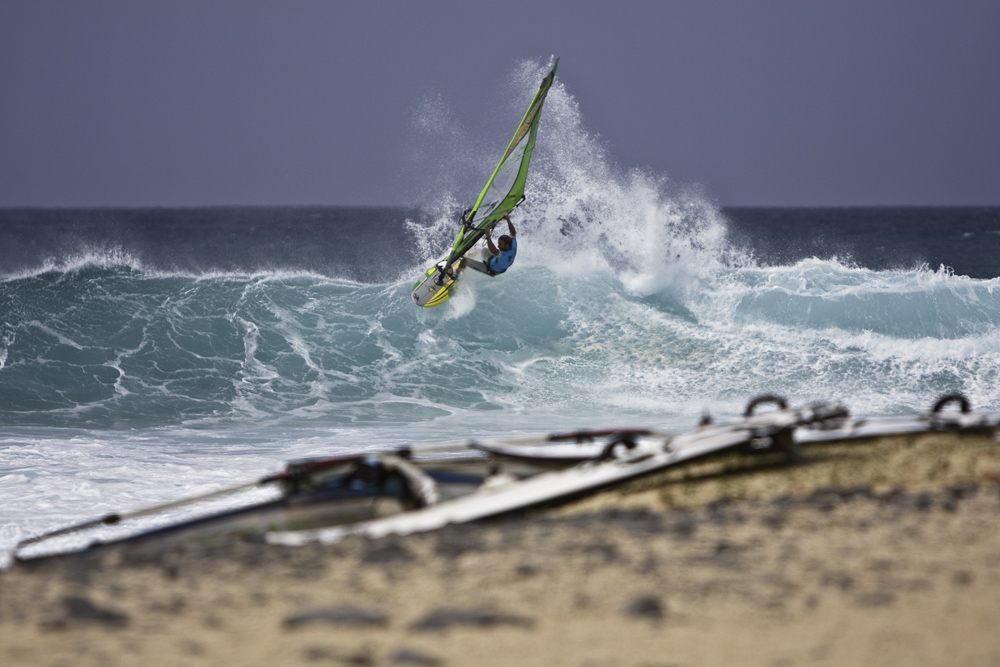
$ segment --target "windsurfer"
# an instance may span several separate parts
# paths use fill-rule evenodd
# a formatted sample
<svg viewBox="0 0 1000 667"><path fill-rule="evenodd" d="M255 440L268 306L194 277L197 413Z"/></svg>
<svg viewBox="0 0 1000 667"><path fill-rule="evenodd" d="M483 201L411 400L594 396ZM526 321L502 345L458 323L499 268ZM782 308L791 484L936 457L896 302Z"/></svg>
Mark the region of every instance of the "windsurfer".
<svg viewBox="0 0 1000 667"><path fill-rule="evenodd" d="M465 259L465 268L493 276L503 273L511 266L517 251L516 231L507 214L525 199L525 187L531 154L534 147L543 103L553 84L558 59L540 86L499 162L475 202L461 217L461 225L451 249L446 256L425 272L412 289L411 295L413 302L422 307L433 307L443 303L450 297L453 282L463 268L459 259ZM507 221L509 234L502 235L495 245L491 237L492 227L501 217ZM486 235L486 249L477 244Z"/></svg>
<svg viewBox="0 0 1000 667"><path fill-rule="evenodd" d="M493 226L489 229L485 235L489 251L492 256L486 262L490 275L495 275L505 272L511 265L515 258L517 250L516 231L507 213L501 218L507 222L509 235L500 236L495 246L491 237Z"/></svg>
<svg viewBox="0 0 1000 667"><path fill-rule="evenodd" d="M506 271L513 263L517 250L516 231L507 214L500 218L507 222L509 235L500 236L495 245L491 236L494 225L487 229L484 235L487 244L488 254L484 251L483 260L462 258L456 265L445 268L443 272L453 279L457 279L460 270L469 267L491 276L496 276Z"/></svg>

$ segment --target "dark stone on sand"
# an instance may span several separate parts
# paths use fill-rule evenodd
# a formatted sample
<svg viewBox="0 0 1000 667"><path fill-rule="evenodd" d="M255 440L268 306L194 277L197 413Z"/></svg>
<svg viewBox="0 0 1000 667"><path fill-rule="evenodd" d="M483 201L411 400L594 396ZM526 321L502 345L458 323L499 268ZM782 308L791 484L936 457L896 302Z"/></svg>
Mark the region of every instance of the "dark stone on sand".
<svg viewBox="0 0 1000 667"><path fill-rule="evenodd" d="M708 511L712 512L724 509L734 503L734 499L728 496L724 496L711 501L705 506Z"/></svg>
<svg viewBox="0 0 1000 667"><path fill-rule="evenodd" d="M827 512L831 511L841 503L841 496L839 490L827 488L818 488L806 498L805 502L816 509Z"/></svg>
<svg viewBox="0 0 1000 667"><path fill-rule="evenodd" d="M454 559L467 552L482 552L486 550L482 542L480 532L473 526L450 526L438 532L435 548L436 554L445 558Z"/></svg>
<svg viewBox="0 0 1000 667"><path fill-rule="evenodd" d="M446 630L455 627L464 627L487 628L504 625L525 628L532 628L535 620L526 617L505 613L490 609L461 609L447 608L434 611L412 625L411 630L419 631Z"/></svg>
<svg viewBox="0 0 1000 667"><path fill-rule="evenodd" d="M339 654L336 650L321 646L306 647L302 651L302 655L305 661L310 662L333 662L344 665L356 665L360 667L375 664L375 661L369 653L364 652L347 655Z"/></svg>
<svg viewBox="0 0 1000 667"><path fill-rule="evenodd" d="M67 565L63 571L63 576L66 581L78 585L89 586L92 574L101 570L103 566L101 559L94 559L84 558L70 561L67 561Z"/></svg>
<svg viewBox="0 0 1000 667"><path fill-rule="evenodd" d="M675 537L679 539L690 539L696 531L697 525L695 521L689 513L685 512L680 515L678 519L671 524L668 531Z"/></svg>
<svg viewBox="0 0 1000 667"><path fill-rule="evenodd" d="M202 622L202 625L206 628L214 630L222 630L225 626L224 621L219 617L213 614L205 617Z"/></svg>
<svg viewBox="0 0 1000 667"><path fill-rule="evenodd" d="M912 503L914 508L921 511L925 511L933 507L934 501L933 495L928 492L921 492L914 497Z"/></svg>
<svg viewBox="0 0 1000 667"><path fill-rule="evenodd" d="M790 494L782 494L772 499L771 503L779 507L785 508L790 507L796 504L796 498Z"/></svg>
<svg viewBox="0 0 1000 667"><path fill-rule="evenodd" d="M840 495L844 500L863 499L871 499L875 496L872 490L869 486L861 485L850 487L840 490Z"/></svg>
<svg viewBox="0 0 1000 667"><path fill-rule="evenodd" d="M298 559L290 572L290 576L298 579L307 580L315 580L320 578L326 572L326 561L319 555L311 554L306 557Z"/></svg>
<svg viewBox="0 0 1000 667"><path fill-rule="evenodd" d="M690 558L691 563L711 564L709 565L731 569L740 569L743 565L743 553L747 547L731 543L725 540L722 540L715 543L707 554Z"/></svg>
<svg viewBox="0 0 1000 667"><path fill-rule="evenodd" d="M720 540L715 547L715 558L721 558L732 559L741 558L744 553L750 548L746 545L737 544L724 540Z"/></svg>
<svg viewBox="0 0 1000 667"><path fill-rule="evenodd" d="M717 543L714 548L714 556L733 555L739 550L739 547L729 542L722 540Z"/></svg>
<svg viewBox="0 0 1000 667"><path fill-rule="evenodd" d="M360 559L362 563L369 564L395 564L412 562L415 558L412 552L396 542L389 542L389 543L369 549Z"/></svg>
<svg viewBox="0 0 1000 667"><path fill-rule="evenodd" d="M948 486L945 490L947 496L955 500L962 500L973 497L978 490L978 485L974 482L967 482Z"/></svg>
<svg viewBox="0 0 1000 667"><path fill-rule="evenodd" d="M653 534L661 533L664 529L662 516L647 509L624 509L615 508L602 511L601 518L618 526L626 527L632 530Z"/></svg>
<svg viewBox="0 0 1000 667"><path fill-rule="evenodd" d="M314 646L304 648L302 652L303 657L305 660L310 662L325 661L332 659L333 655L327 648Z"/></svg>
<svg viewBox="0 0 1000 667"><path fill-rule="evenodd" d="M848 573L844 571L833 571L823 573L820 580L821 586L828 586L837 588L842 591L846 591L853 587L854 583L853 577Z"/></svg>
<svg viewBox="0 0 1000 667"><path fill-rule="evenodd" d="M396 665L413 665L419 667L438 667L444 663L441 659L407 648L403 648L393 654L390 660L391 664Z"/></svg>
<svg viewBox="0 0 1000 667"><path fill-rule="evenodd" d="M177 645L178 650L182 653L189 656L201 656L205 654L205 647L201 643L191 640L182 640Z"/></svg>
<svg viewBox="0 0 1000 667"><path fill-rule="evenodd" d="M974 579L973 573L965 570L958 571L953 574L952 580L955 585L966 586L970 585Z"/></svg>
<svg viewBox="0 0 1000 667"><path fill-rule="evenodd" d="M128 549L123 549L121 552L119 566L126 568L153 567L163 567L166 554L166 550L157 550L153 551Z"/></svg>
<svg viewBox="0 0 1000 667"><path fill-rule="evenodd" d="M888 572L892 570L896 567L896 563L893 559L879 558L878 558L868 560L868 569L875 572Z"/></svg>
<svg viewBox="0 0 1000 667"><path fill-rule="evenodd" d="M844 502L856 499L870 499L874 497L872 490L868 486L860 485L846 488L832 487L819 487L801 501L806 504L822 511L830 511ZM890 500L887 496L882 500Z"/></svg>
<svg viewBox="0 0 1000 667"><path fill-rule="evenodd" d="M706 520L715 525L740 524L745 522L745 516L734 507L735 501L729 497L724 497L709 503L705 508Z"/></svg>
<svg viewBox="0 0 1000 667"><path fill-rule="evenodd" d="M365 610L349 606L323 608L296 613L285 618L283 624L287 629L297 629L309 625L319 624L358 627L385 627L388 623L388 617L381 612Z"/></svg>
<svg viewBox="0 0 1000 667"><path fill-rule="evenodd" d="M891 604L895 601L896 595L889 591L871 591L873 592L863 593L855 597L856 601L860 606L867 607L872 607L887 606Z"/></svg>
<svg viewBox="0 0 1000 667"><path fill-rule="evenodd" d="M524 546L525 533L520 527L525 523L522 519L520 523L510 517L503 516L496 519L492 526L500 537L497 544L493 547L496 552L503 552L518 551Z"/></svg>
<svg viewBox="0 0 1000 667"><path fill-rule="evenodd" d="M604 543L593 543L583 547L582 552L588 556L593 556L600 559L603 564L607 564L618 560L618 549L614 544Z"/></svg>
<svg viewBox="0 0 1000 667"><path fill-rule="evenodd" d="M933 588L933 584L929 579L921 578L909 578L898 582L894 587L898 590L909 592L930 590Z"/></svg>
<svg viewBox="0 0 1000 667"><path fill-rule="evenodd" d="M978 490L978 485L972 482L951 485L945 488L944 493L945 498L942 504L942 508L950 512L954 512L958 510L959 501L969 498L975 495Z"/></svg>
<svg viewBox="0 0 1000 667"><path fill-rule="evenodd" d="M644 595L636 598L629 602L625 608L624 613L630 616L650 619L655 620L662 620L665 615L663 605L660 599L651 595Z"/></svg>
<svg viewBox="0 0 1000 667"><path fill-rule="evenodd" d="M534 576L537 574L537 569L530 565L522 564L517 567L515 571L517 575L523 578L526 578Z"/></svg>
<svg viewBox="0 0 1000 667"><path fill-rule="evenodd" d="M99 626L116 629L126 627L129 623L129 615L112 609L99 607L86 598L75 596L67 596L62 599L63 615L58 618L43 622L42 627L47 630L63 630L71 627L90 626Z"/></svg>
<svg viewBox="0 0 1000 667"><path fill-rule="evenodd" d="M184 611L187 605L184 599L178 596L175 596L168 601L155 601L149 604L148 609L152 612L169 614L174 615L179 615Z"/></svg>
<svg viewBox="0 0 1000 667"><path fill-rule="evenodd" d="M894 488L879 497L880 501L886 504L895 504L899 503L905 499L906 495L905 491L900 488Z"/></svg>
<svg viewBox="0 0 1000 667"><path fill-rule="evenodd" d="M640 574L649 574L656 571L659 565L659 560L651 554L647 553L644 559L639 564L635 570Z"/></svg>

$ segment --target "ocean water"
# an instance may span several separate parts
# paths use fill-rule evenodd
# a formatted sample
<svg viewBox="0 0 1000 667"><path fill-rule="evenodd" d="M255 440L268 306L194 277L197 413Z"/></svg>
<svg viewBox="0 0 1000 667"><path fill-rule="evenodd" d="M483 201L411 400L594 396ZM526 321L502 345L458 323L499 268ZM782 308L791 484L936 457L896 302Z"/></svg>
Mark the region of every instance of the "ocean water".
<svg viewBox="0 0 1000 667"><path fill-rule="evenodd" d="M515 213L520 253L511 271L499 278L467 274L449 303L428 311L412 305L408 293L422 270L448 245L469 192L466 171L489 172L493 152L467 145L462 162L446 159L455 142L429 109L415 128L415 144L443 146L438 190L409 208L265 208L0 210L0 551L30 535L93 517L242 483L275 471L287 459L473 438L603 426L648 426L688 431L706 411L721 419L737 417L753 396L776 392L794 403L841 400L857 414L888 415L924 411L943 393L963 392L979 410L1000 410L1000 209L721 209L698 192L660 175L616 166L599 138L586 131L576 100L557 84L545 108L526 201ZM537 72L529 66L511 85L529 98Z"/></svg>

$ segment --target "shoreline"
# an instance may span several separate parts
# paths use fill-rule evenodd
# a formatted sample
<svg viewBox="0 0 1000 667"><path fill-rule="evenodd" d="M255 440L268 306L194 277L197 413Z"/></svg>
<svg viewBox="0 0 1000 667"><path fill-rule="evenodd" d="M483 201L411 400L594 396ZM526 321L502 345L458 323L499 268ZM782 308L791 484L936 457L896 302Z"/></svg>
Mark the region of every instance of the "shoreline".
<svg viewBox="0 0 1000 667"><path fill-rule="evenodd" d="M239 540L211 547L187 545L144 556L123 550L19 564L0 574L0 660L10 665L274 665L684 665L729 662L747 665L846 664L991 664L1000 660L1000 641L993 630L1000 621L1000 450L994 437L930 434L804 449L815 461L805 466L780 466L764 457L720 457L644 478L563 506L423 534L374 540L354 537L328 546L283 547Z"/></svg>

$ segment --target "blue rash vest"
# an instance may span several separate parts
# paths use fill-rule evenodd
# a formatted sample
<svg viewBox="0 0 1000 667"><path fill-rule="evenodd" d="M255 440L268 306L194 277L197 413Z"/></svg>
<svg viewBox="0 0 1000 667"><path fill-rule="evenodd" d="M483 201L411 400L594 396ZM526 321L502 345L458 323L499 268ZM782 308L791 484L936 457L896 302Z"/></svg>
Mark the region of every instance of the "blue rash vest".
<svg viewBox="0 0 1000 667"><path fill-rule="evenodd" d="M489 268L496 274L502 273L510 267L515 258L517 250L517 242L516 238L511 238L511 250L501 251L499 255L491 256L487 263Z"/></svg>

